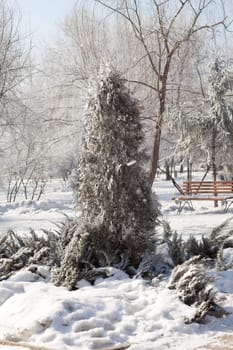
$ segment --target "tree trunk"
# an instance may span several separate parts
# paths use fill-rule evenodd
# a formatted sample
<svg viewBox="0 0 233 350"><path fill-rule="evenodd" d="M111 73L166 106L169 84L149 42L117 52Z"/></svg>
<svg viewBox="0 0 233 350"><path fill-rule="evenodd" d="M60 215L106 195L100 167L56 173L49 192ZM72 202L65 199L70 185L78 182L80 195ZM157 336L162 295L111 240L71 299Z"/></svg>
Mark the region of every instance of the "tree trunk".
<svg viewBox="0 0 233 350"><path fill-rule="evenodd" d="M179 171L181 175L184 171L183 163L181 163L180 166L180 171Z"/></svg>
<svg viewBox="0 0 233 350"><path fill-rule="evenodd" d="M159 157L159 153L161 134L161 129L158 127L156 127L156 130L154 140L152 156L150 168L149 175L149 181L151 186L152 186L155 178L158 166Z"/></svg>
<svg viewBox="0 0 233 350"><path fill-rule="evenodd" d="M169 181L171 178L170 169L168 161L166 159L165 165L166 179L166 181Z"/></svg>
<svg viewBox="0 0 233 350"><path fill-rule="evenodd" d="M187 165L187 181L192 181L192 163L188 158Z"/></svg>
<svg viewBox="0 0 233 350"><path fill-rule="evenodd" d="M150 169L149 174L149 181L151 186L152 186L155 178L158 166L159 158L160 144L162 128L163 124L163 120L165 108L166 93L167 87L167 82L170 65L172 57L172 54L169 54L166 61L165 66L164 64L163 74L160 76L161 80L159 79L157 84L158 94L158 101L159 105L157 117L156 127L154 141L153 150Z"/></svg>
<svg viewBox="0 0 233 350"><path fill-rule="evenodd" d="M213 175L213 181L217 181L217 174L216 157L216 142L217 132L215 124L213 128L212 139L212 145L211 150L212 154L211 155L211 159ZM214 201L214 207L218 207L218 201ZM217 192L215 195L217 196Z"/></svg>

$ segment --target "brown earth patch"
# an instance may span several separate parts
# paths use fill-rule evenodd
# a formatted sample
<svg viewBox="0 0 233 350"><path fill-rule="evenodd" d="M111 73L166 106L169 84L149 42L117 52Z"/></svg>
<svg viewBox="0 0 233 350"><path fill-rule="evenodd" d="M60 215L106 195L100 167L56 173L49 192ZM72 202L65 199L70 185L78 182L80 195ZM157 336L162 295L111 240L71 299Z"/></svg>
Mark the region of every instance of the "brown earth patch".
<svg viewBox="0 0 233 350"><path fill-rule="evenodd" d="M16 342L5 340L0 340L0 345L10 346L15 347L22 347L22 349L26 349L35 350L54 350L56 349L46 348L41 346L37 346L30 344L22 342Z"/></svg>
<svg viewBox="0 0 233 350"><path fill-rule="evenodd" d="M197 350L233 350L233 334L226 334L226 335L214 338L210 343L204 346L198 347Z"/></svg>
<svg viewBox="0 0 233 350"><path fill-rule="evenodd" d="M54 350L56 349L46 348L42 346L35 346L35 345L22 342L16 342L5 340L0 340L0 345L7 346L17 347L21 347L26 350L28 349L31 350ZM99 349L100 350L125 350L129 348L130 346L130 344L120 344L122 345L117 345L109 348Z"/></svg>

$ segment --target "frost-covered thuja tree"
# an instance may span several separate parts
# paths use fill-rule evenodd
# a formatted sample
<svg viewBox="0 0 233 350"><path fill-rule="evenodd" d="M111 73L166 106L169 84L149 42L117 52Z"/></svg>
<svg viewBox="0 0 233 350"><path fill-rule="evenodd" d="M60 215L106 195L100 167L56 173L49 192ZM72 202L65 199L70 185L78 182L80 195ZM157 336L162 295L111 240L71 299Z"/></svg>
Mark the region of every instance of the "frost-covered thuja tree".
<svg viewBox="0 0 233 350"><path fill-rule="evenodd" d="M156 219L158 214L157 203L152 197L150 186L144 168L145 155L143 149L143 134L138 103L128 92L119 74L106 68L99 76L99 80L92 86L89 96L86 118L84 148L80 163L77 198L82 214L82 226L79 226L77 234L73 237L69 244L57 279L58 283L67 284L74 287L75 279L70 283L67 271L71 271L70 266L75 267L78 279L82 277L84 273L80 273L80 266L83 271L88 269L88 264L95 267L106 266L119 266L125 269L130 266L137 268L143 257L154 249L154 239Z"/></svg>
<svg viewBox="0 0 233 350"><path fill-rule="evenodd" d="M209 84L210 82L210 97L211 107L209 119L208 132L205 138L207 147L209 150L214 177L216 181L217 165L220 164L223 166L232 166L232 157L233 135L233 109L227 100L227 92L233 89L233 74L232 65L228 64L222 60L216 58L215 61L211 64L210 69ZM219 158L219 152L221 155Z"/></svg>
<svg viewBox="0 0 233 350"><path fill-rule="evenodd" d="M156 213L144 168L145 155L142 147L144 141L139 108L137 101L131 97L124 85L123 81L117 73L110 71L105 77L100 75L100 80L90 94L86 127L85 148L80 163L80 183L78 197L85 221L91 223L96 220L106 228L106 237L113 236L113 239L126 245L127 249L134 246L132 255L143 252L151 245L150 237L154 234L155 219Z"/></svg>

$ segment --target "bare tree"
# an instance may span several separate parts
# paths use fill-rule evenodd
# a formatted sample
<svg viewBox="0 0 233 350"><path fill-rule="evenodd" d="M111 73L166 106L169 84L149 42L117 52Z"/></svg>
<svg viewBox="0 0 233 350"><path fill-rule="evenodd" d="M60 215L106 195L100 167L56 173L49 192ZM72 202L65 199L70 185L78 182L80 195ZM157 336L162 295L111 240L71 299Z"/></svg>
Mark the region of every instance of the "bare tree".
<svg viewBox="0 0 233 350"><path fill-rule="evenodd" d="M6 185L6 196L8 202L15 202L19 195L25 199L39 199L43 193L48 177L48 172L51 162L50 144L49 139L51 133L46 124L39 117L35 110L29 108L29 100L27 105L24 109L24 114L21 110L20 120L17 121L17 125L4 135L1 142L4 143L3 149L1 178L5 179L2 183ZM33 101L35 107L35 101Z"/></svg>
<svg viewBox="0 0 233 350"><path fill-rule="evenodd" d="M213 30L220 25L226 26L226 19L224 16L216 20L206 21L202 18L211 9L216 11L216 1L210 0L199 0L195 1L187 0L173 2L173 5L169 0L162 1L152 0L146 5L137 0L106 1L102 0L96 0L96 2L102 5L113 13L113 15L118 15L127 21L144 51L140 61L149 62L150 67L152 74L151 82L134 80L133 82L141 84L153 90L155 99L157 104L157 109L155 114L156 120L153 145L149 175L150 182L152 185L158 166L161 135L164 123L164 118L166 106L168 81L174 58L178 55L179 51L186 43L191 41L198 32L205 30ZM221 1L217 1L217 5L222 5Z"/></svg>
<svg viewBox="0 0 233 350"><path fill-rule="evenodd" d="M20 101L19 87L28 75L29 61L30 49L26 48L24 41L19 34L19 21L15 15L14 9L7 5L7 1L0 0L0 112L2 124L2 127L12 125L17 114L11 112Z"/></svg>
<svg viewBox="0 0 233 350"><path fill-rule="evenodd" d="M26 36L24 37L20 35L20 28L19 30L20 19L19 14L16 13L17 9L14 7L10 6L8 2L4 0L0 0L0 138L1 140L0 149L2 161L2 170L1 175L3 175L4 169L3 164L9 160L9 152L12 140L18 138L20 134L20 129L25 122L25 108L22 96L22 89L30 72L30 60L31 46ZM14 191L18 191L18 182L15 182Z"/></svg>

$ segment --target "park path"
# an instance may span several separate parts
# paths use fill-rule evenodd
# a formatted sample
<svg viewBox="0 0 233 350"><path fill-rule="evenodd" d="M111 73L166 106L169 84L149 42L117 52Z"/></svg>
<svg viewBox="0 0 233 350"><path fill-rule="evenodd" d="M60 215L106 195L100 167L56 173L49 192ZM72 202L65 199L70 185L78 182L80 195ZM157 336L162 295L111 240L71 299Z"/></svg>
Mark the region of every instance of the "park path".
<svg viewBox="0 0 233 350"><path fill-rule="evenodd" d="M203 346L196 348L196 350L233 350L233 334L226 334L226 335L219 337L214 338L211 342ZM1 341L0 339L0 350L54 350L54 349L37 346L30 344L25 343L21 343L19 344L14 342L8 341ZM116 347L101 349L104 350L123 350L128 349L130 350L130 346L131 345L127 344L126 345L114 346ZM58 349L61 350L63 349Z"/></svg>
<svg viewBox="0 0 233 350"><path fill-rule="evenodd" d="M54 349L48 348L40 346L34 346L36 345L20 342L20 343L4 340L0 340L0 350L56 350ZM105 348L101 350L125 350L131 347L130 346L129 344L124 344L126 345L120 345L109 348ZM58 350L63 350L61 349L55 349Z"/></svg>
<svg viewBox="0 0 233 350"><path fill-rule="evenodd" d="M51 349L40 346L36 346L31 344L24 343L20 343L4 340L0 340L0 350L36 350L53 350L55 349Z"/></svg>
<svg viewBox="0 0 233 350"><path fill-rule="evenodd" d="M199 347L195 350L233 350L233 334L225 334L225 335L218 337L214 338L210 343L204 346Z"/></svg>

